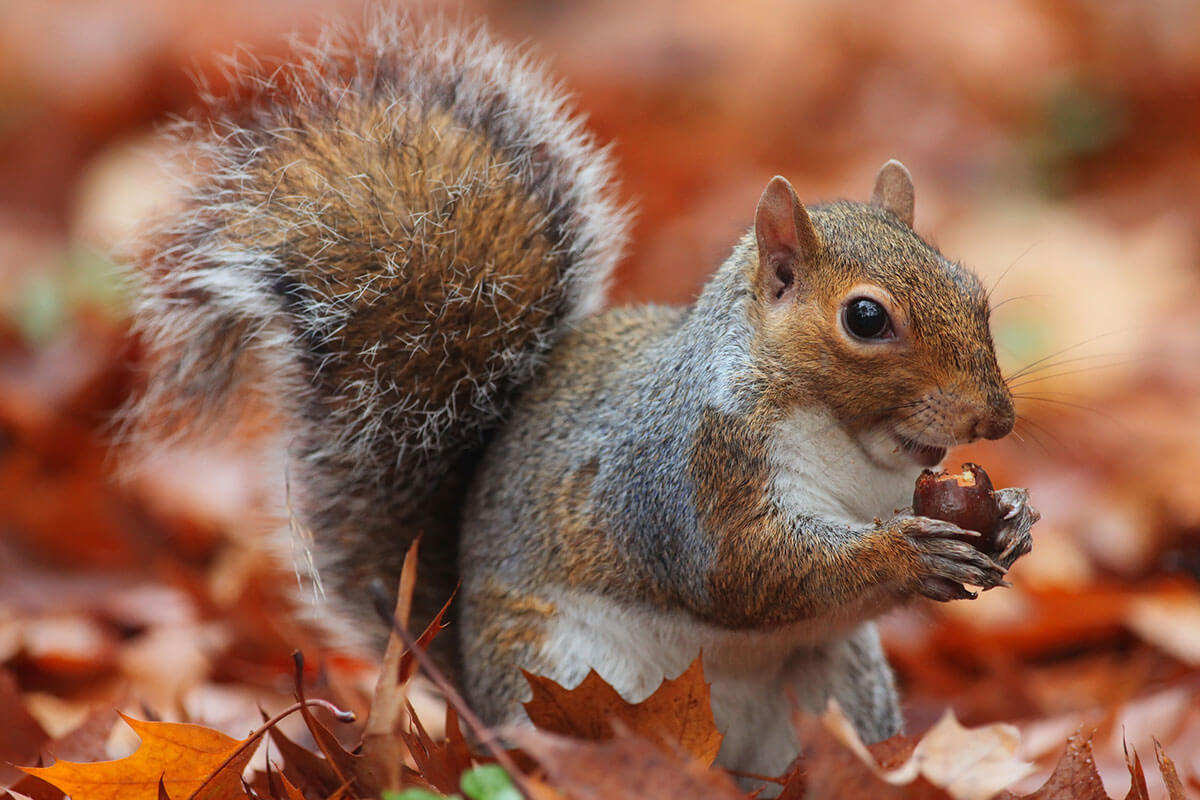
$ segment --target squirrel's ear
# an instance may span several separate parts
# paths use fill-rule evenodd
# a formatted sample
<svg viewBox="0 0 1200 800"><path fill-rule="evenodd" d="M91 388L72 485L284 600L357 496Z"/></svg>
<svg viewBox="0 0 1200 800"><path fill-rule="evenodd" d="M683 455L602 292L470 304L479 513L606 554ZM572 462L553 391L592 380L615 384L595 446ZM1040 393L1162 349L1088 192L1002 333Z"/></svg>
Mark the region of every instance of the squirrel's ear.
<svg viewBox="0 0 1200 800"><path fill-rule="evenodd" d="M759 201L755 217L755 232L759 261L757 281L760 296L771 302L783 301L794 295L798 272L807 264L811 264L816 256L819 240L808 213L799 200L791 184L781 176L775 176L768 184Z"/></svg>
<svg viewBox="0 0 1200 800"><path fill-rule="evenodd" d="M900 161L893 159L886 162L880 169L876 178L872 199L872 204L889 211L909 227L913 227L915 194L911 176L908 170Z"/></svg>

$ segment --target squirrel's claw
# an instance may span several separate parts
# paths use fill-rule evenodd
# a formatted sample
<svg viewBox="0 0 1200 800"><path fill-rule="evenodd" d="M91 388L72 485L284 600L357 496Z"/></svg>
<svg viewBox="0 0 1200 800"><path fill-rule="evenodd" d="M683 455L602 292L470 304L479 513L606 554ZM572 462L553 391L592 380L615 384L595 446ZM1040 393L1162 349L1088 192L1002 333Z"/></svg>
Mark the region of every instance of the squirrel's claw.
<svg viewBox="0 0 1200 800"><path fill-rule="evenodd" d="M978 593L967 590L963 585L939 576L928 576L921 581L918 591L924 596L940 602L946 602L958 599L976 599Z"/></svg>
<svg viewBox="0 0 1200 800"><path fill-rule="evenodd" d="M981 536L978 532L961 529L952 523L927 517L905 516L899 520L900 529L912 545L921 560L924 574L919 578L916 591L935 600L967 599L977 596L960 586L969 585L987 589L1003 584L1007 568L972 543ZM952 589L952 585L959 585L961 591Z"/></svg>
<svg viewBox="0 0 1200 800"><path fill-rule="evenodd" d="M910 515L902 518L902 526L906 535L917 537L928 537L949 538L964 541L979 539L982 534L976 531L961 528L953 523L933 518Z"/></svg>
<svg viewBox="0 0 1200 800"><path fill-rule="evenodd" d="M996 534L996 548L995 561L1008 569L1017 559L1031 551L1032 547L1031 528L1042 517L1039 511L1029 504L1029 496L1026 490L1018 488L1007 488L995 492L996 501L1002 512L1002 518Z"/></svg>

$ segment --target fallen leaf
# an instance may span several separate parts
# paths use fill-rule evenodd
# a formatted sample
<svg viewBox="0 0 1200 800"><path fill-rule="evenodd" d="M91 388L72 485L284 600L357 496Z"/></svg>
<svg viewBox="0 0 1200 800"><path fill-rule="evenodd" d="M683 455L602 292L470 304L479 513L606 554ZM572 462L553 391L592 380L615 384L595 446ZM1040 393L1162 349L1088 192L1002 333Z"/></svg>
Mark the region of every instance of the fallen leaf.
<svg viewBox="0 0 1200 800"><path fill-rule="evenodd" d="M452 794L459 788L463 774L472 767L474 760L459 727L457 714L451 706L446 707L446 739L437 743L427 733L414 711L409 705L409 717L412 723L412 731L398 731L397 735L406 746L416 766L420 778L437 790L446 794Z"/></svg>
<svg viewBox="0 0 1200 800"><path fill-rule="evenodd" d="M1159 741L1154 738L1154 743L1156 756L1170 800L1187 800L1182 784L1173 762L1165 753Z"/></svg>
<svg viewBox="0 0 1200 800"><path fill-rule="evenodd" d="M140 736L141 744L133 754L121 760L90 763L59 761L49 767L40 768L22 767L23 771L50 783L73 797L92 800L126 800L158 798L160 781L168 794L176 799L190 797L203 788L203 793L195 796L206 798L238 798L246 796L241 785L241 775L257 746L257 740L237 740L215 730L192 724L142 721L121 714L121 718Z"/></svg>
<svg viewBox="0 0 1200 800"><path fill-rule="evenodd" d="M1021 800L1110 800L1097 771L1092 746L1092 733L1085 736L1078 731L1068 739L1066 749L1045 784L1033 793L1023 796Z"/></svg>
<svg viewBox="0 0 1200 800"><path fill-rule="evenodd" d="M407 680L401 669L405 648L402 640L393 630L389 636L362 737L362 752L365 758L373 763L382 789L396 790L401 787L401 769L404 757L403 740L396 734L403 712L407 705ZM420 541L418 537L410 546L404 560L400 575L396 604L393 616L397 624L407 629L416 581L417 558Z"/></svg>
<svg viewBox="0 0 1200 800"><path fill-rule="evenodd" d="M0 670L0 718L4 721L0 728L0 784L6 784L20 774L9 764L34 761L37 757L39 750L49 737L38 722L28 711L22 699L15 680L9 672Z"/></svg>
<svg viewBox="0 0 1200 800"><path fill-rule="evenodd" d="M272 726L268 733L283 759L284 765L283 773L296 783L309 788L326 797L333 794L342 784L326 759L297 744L288 738L278 726ZM264 722L267 715L263 714Z"/></svg>
<svg viewBox="0 0 1200 800"><path fill-rule="evenodd" d="M541 730L589 740L612 739L614 721L618 721L634 734L656 741L677 745L706 765L713 764L723 739L713 720L708 683L704 679L702 659L698 657L679 677L664 680L656 691L640 703L628 703L593 669L576 688L566 689L551 679L524 672L534 694L524 706L530 720Z"/></svg>
<svg viewBox="0 0 1200 800"><path fill-rule="evenodd" d="M546 770L552 785L573 800L627 800L631 798L707 798L711 800L745 800L745 795L737 789L727 775L696 759L684 760L667 752L653 741L624 730L618 722L611 738L601 741L583 741L529 728L513 731L511 737Z"/></svg>
<svg viewBox="0 0 1200 800"><path fill-rule="evenodd" d="M1124 746L1125 759L1131 776L1131 786L1125 800L1149 800L1149 793L1142 764L1136 749L1131 747L1125 741ZM1130 753L1132 750L1132 758Z"/></svg>
<svg viewBox="0 0 1200 800"><path fill-rule="evenodd" d="M298 651L293 654L295 670L294 677L297 698L300 702L299 713L341 788L355 786L367 795L378 794L379 781L373 769L373 764L361 755L349 752L333 732L317 718L308 707L303 684L303 669L304 661L302 653Z"/></svg>
<svg viewBox="0 0 1200 800"><path fill-rule="evenodd" d="M806 715L797 720L797 730L803 755L803 783L793 773L784 788L793 792L791 796L817 800L951 800L951 795L920 776L902 785L891 783L884 778L884 773L853 730L849 739L842 733L830 728L831 719L828 713L818 720ZM807 791L802 795L796 793L798 783Z"/></svg>
<svg viewBox="0 0 1200 800"><path fill-rule="evenodd" d="M1128 609L1127 625L1143 639L1185 663L1194 666L1200 665L1200 594L1193 592L1162 592L1135 599Z"/></svg>
<svg viewBox="0 0 1200 800"><path fill-rule="evenodd" d="M20 780L10 786L11 790L34 800L63 800L64 794L60 789L32 775L24 775Z"/></svg>
<svg viewBox="0 0 1200 800"><path fill-rule="evenodd" d="M853 726L833 700L822 719L825 728L842 744L887 783L898 786L910 784L919 779L927 780L931 785L943 788L955 800L987 800L1032 771L1032 766L1016 756L1020 733L1011 725L995 724L969 729L962 726L948 709L936 725L923 735L906 762L889 770L882 768L862 742Z"/></svg>

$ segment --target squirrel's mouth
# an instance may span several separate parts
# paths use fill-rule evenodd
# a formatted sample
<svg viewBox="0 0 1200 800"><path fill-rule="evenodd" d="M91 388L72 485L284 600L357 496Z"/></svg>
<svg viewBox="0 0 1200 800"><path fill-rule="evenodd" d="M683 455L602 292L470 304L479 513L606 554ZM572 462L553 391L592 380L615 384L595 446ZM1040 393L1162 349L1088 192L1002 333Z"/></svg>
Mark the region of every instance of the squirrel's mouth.
<svg viewBox="0 0 1200 800"><path fill-rule="evenodd" d="M947 453L947 447L941 446L927 445L897 434L897 440L899 444L898 450L919 465L926 467L933 467L939 464L945 457Z"/></svg>

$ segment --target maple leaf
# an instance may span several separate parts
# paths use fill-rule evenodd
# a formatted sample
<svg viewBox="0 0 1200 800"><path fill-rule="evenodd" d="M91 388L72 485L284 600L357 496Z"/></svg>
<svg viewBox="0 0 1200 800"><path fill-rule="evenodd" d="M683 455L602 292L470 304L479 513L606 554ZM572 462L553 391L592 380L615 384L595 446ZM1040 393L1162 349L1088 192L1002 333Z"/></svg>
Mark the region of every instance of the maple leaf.
<svg viewBox="0 0 1200 800"><path fill-rule="evenodd" d="M52 784L73 797L95 800L158 800L161 788L171 798L238 798L246 796L241 786L241 775L257 747L259 736L238 740L203 726L181 723L141 721L121 714L121 718L136 732L142 742L131 756L114 761L83 763L62 760L44 768L22 767L23 771Z"/></svg>
<svg viewBox="0 0 1200 800"><path fill-rule="evenodd" d="M736 788L725 773L710 768L708 764L693 758L686 760L647 739L632 733L617 722L611 736L603 741L582 741L528 728L512 732L513 739L542 766L554 786L568 797L583 800L607 798L686 798L701 797L713 800L744 800L745 795Z"/></svg>
<svg viewBox="0 0 1200 800"><path fill-rule="evenodd" d="M534 695L524 706L532 724L545 731L590 740L608 740L614 736L613 721L618 721L633 733L652 740L679 746L708 767L716 758L722 739L713 719L709 686L705 680L701 658L697 659L676 678L664 680L656 691L640 703L628 703L593 669L575 689L566 689L551 679L524 672Z"/></svg>

